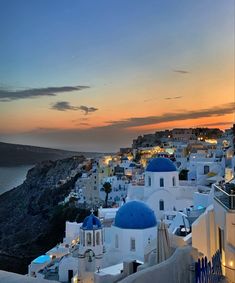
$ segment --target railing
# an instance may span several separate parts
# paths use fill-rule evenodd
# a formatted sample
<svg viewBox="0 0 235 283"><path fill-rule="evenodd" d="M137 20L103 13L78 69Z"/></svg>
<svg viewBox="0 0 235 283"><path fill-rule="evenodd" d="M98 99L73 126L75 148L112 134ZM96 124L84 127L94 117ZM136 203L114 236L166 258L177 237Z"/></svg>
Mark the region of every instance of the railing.
<svg viewBox="0 0 235 283"><path fill-rule="evenodd" d="M220 253L218 250L213 257L211 262L209 261L208 263L207 257L204 257L200 259L197 260L199 261L195 263L195 282L198 283L215 283L220 282L223 277L222 273L221 258Z"/></svg>
<svg viewBox="0 0 235 283"><path fill-rule="evenodd" d="M214 185L214 196L216 200L217 200L228 209L231 210L235 210L235 187L229 187L229 186L225 184L223 185Z"/></svg>

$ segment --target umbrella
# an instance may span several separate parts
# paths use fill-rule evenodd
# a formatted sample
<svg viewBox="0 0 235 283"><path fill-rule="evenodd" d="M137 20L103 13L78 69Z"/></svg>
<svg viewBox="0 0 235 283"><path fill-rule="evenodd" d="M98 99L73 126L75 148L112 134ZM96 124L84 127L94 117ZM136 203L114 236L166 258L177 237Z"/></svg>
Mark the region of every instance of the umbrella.
<svg viewBox="0 0 235 283"><path fill-rule="evenodd" d="M161 221L158 226L157 233L157 249L156 258L156 262L159 263L166 260L170 255L170 243L168 231L167 226L163 221Z"/></svg>

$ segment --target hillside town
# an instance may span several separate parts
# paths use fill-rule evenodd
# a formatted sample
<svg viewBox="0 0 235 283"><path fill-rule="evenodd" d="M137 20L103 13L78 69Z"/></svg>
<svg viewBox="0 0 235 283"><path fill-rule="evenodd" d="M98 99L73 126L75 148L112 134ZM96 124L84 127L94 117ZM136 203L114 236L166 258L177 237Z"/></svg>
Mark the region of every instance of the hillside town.
<svg viewBox="0 0 235 283"><path fill-rule="evenodd" d="M72 191L58 204L62 206L69 204L78 207L87 207L91 213L80 223L66 221L64 240L44 254L34 259L28 267L28 277L62 282L85 282L108 283L152 282L153 277L159 282L199 282L201 274L206 271L209 277L219 281L207 281L211 282L235 282L235 159L234 151L235 139L235 124L233 128L223 131L216 129L190 129L184 128L164 131L137 137L130 148L121 148L118 153L91 159L86 159L63 180L59 180L57 186L63 185L79 172L79 176Z"/></svg>

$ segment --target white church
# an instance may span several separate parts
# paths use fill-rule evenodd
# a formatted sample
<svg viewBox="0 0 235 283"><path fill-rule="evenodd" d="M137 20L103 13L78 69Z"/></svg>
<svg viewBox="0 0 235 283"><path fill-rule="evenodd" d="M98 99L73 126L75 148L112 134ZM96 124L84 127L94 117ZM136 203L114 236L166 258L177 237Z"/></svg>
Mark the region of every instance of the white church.
<svg viewBox="0 0 235 283"><path fill-rule="evenodd" d="M154 211L157 218L163 218L167 213L171 214L172 211L177 211L182 210L193 205L193 195L197 190L197 188L192 186L188 187L179 185L179 174L175 166L172 161L167 158L158 157L151 160L147 166L144 175L144 185L132 185L131 183L128 189L127 201L136 200L142 201L148 205Z"/></svg>
<svg viewBox="0 0 235 283"><path fill-rule="evenodd" d="M97 269L110 268L115 269L115 272L121 273L117 266L125 260L143 263L144 261L146 247L154 240L156 243L157 231L157 221L153 210L148 207L145 203L138 201L130 201L122 206L117 212L113 224L109 227L104 227L101 223L100 219L92 213L84 219L83 223L76 223L66 222L66 234L63 243L55 250L55 254L51 253L49 258L48 254L40 257L46 257L49 259L44 263L34 260L29 266L29 275L38 278L46 278L48 267L53 268L53 264L57 266L59 282L67 282L74 278L74 283L79 279L84 280L88 278L93 278L94 274ZM64 250L64 246L69 247L66 252L60 254L60 250ZM77 239L78 241L74 244Z"/></svg>

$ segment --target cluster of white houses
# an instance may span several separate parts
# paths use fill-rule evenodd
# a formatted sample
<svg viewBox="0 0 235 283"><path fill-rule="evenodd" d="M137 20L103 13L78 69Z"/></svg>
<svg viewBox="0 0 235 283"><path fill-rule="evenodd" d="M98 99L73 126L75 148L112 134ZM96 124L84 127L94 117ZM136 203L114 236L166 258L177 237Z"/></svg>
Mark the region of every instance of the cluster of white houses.
<svg viewBox="0 0 235 283"><path fill-rule="evenodd" d="M235 158L231 152L226 152L220 157L215 155L217 148L210 157L201 156L201 162L195 161L199 156L192 157L196 168L196 177L202 175L211 177L215 177L211 185L205 182L191 180L179 182L179 171L175 164L168 158L158 157L150 160L143 173L136 171L135 175L136 179L129 182L127 187L125 202L118 208L99 209L98 218L92 213L81 223L74 223L66 222L66 231L64 241L45 255L34 260L29 266L29 276L40 278L55 279L60 282L97 282L101 283L124 282L143 282L142 277L145 273L146 282L152 282L148 277L148 272L155 272L154 276L161 278L158 282L170 282L168 276L169 262L173 262L178 260L178 250L182 248L182 253L186 253L183 257L187 258L187 253L192 253L188 247L197 249L198 256L206 256L210 260L218 249L221 254L223 271L228 280L235 283L235 193L234 170ZM153 254L157 254L157 227L162 220L169 226L168 230L171 242L171 248L175 251L169 259L158 265ZM185 268L183 264L179 265L175 262L179 273ZM171 282L178 282L173 277ZM211 159L205 161L205 157ZM215 157L219 160L211 160Z"/></svg>
<svg viewBox="0 0 235 283"><path fill-rule="evenodd" d="M173 134L178 137L174 140L165 138L162 147L157 146L134 149L132 154L128 150L124 156L105 156L97 160L89 161L89 170L84 171L81 177L77 181L74 190L64 201L69 201L70 197L77 198L78 203L87 203L99 207L106 196L102 186L106 182L110 182L112 186L112 191L109 195L109 203L116 203L112 208L98 208L98 216L94 216L94 210L82 223L66 222L65 237L63 241L44 255L40 256L31 262L28 269L28 278L34 278L51 280L62 282L85 282L108 283L116 282L129 283L153 282L153 276L159 283L194 282L194 263L199 257L206 256L210 261L216 252L220 251L223 273L230 282L235 282L235 161L233 137L231 133L217 141L213 140L204 141L191 139L192 135L191 131L178 131ZM157 255L162 248L159 244L159 223L166 223L168 233L170 248L169 258L158 265ZM186 177L179 179L181 172L186 173ZM185 133L188 138L186 142L184 137Z"/></svg>

